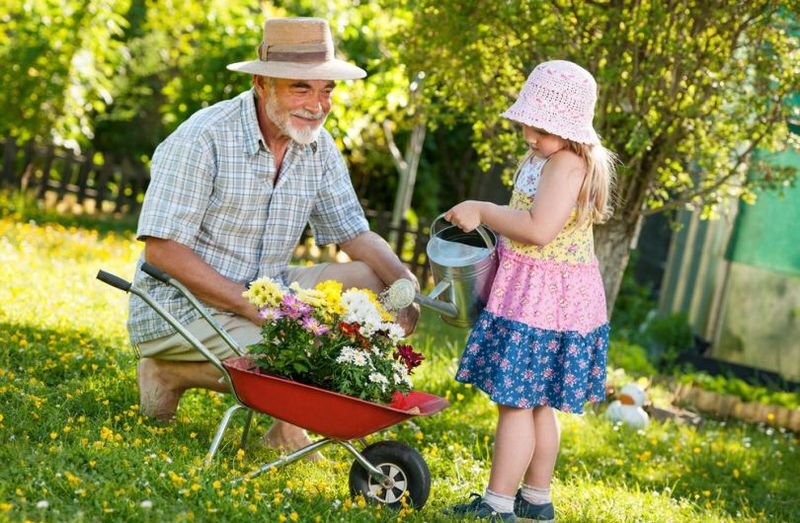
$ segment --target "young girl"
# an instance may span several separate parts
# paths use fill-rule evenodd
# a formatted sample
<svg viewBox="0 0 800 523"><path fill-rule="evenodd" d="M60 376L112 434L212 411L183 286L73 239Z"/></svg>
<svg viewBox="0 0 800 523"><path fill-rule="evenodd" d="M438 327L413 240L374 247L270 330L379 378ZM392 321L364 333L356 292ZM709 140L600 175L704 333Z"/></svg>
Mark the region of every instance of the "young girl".
<svg viewBox="0 0 800 523"><path fill-rule="evenodd" d="M560 431L553 409L582 414L584 402L600 402L605 396L606 362L609 330L604 289L593 247L592 224L604 221L610 214L609 204L615 157L601 145L592 125L597 86L591 74L571 61L552 61L539 64L528 78L517 100L502 116L520 123L530 150L517 172L510 204L506 207L480 201L466 201L450 209L444 217L467 232L484 223L503 237L498 245L499 265L488 302L470 335L455 379L475 385L487 393L498 406L499 413L489 485L482 497L475 494L471 502L450 507L449 514L506 521L522 518L551 522L555 517L549 489L559 448Z"/></svg>

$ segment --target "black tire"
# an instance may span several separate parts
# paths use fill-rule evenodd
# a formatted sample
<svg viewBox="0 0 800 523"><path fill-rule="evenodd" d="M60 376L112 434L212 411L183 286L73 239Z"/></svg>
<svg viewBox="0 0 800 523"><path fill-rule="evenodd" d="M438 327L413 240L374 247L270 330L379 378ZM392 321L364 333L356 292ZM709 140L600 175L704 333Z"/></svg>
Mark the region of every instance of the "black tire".
<svg viewBox="0 0 800 523"><path fill-rule="evenodd" d="M401 509L402 499L406 495L406 503L416 509L423 507L429 495L431 481L429 469L424 459L415 449L396 441L381 441L368 446L362 453L363 457L395 482L392 488L385 488L371 476L356 459L350 470L349 481L351 496L361 494L368 502L384 504L393 509Z"/></svg>

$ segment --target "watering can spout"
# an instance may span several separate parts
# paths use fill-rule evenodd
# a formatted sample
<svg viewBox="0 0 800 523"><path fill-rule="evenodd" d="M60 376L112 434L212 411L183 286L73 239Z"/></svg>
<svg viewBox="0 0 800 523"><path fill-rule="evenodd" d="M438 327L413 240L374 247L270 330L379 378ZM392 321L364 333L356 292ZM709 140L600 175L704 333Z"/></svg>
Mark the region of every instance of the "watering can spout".
<svg viewBox="0 0 800 523"><path fill-rule="evenodd" d="M455 305L451 303L435 299L450 286L450 282L446 281L440 282L428 296L424 295L417 291L413 283L407 279L398 279L382 294L381 300L386 307L392 310L399 310L408 306L415 302L421 305L435 310L443 315L454 318L458 316L458 311Z"/></svg>

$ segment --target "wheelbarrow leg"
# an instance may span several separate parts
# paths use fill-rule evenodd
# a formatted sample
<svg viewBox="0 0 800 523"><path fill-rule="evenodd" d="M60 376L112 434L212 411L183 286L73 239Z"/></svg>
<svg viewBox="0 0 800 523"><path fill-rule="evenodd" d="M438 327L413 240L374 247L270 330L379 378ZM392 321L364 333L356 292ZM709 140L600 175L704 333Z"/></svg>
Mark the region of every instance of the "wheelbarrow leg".
<svg viewBox="0 0 800 523"><path fill-rule="evenodd" d="M211 462L221 442L223 436L225 432L233 414L238 410L246 407L237 403L228 408L224 415L222 420L219 425L208 452L205 459L205 465L208 466Z"/></svg>
<svg viewBox="0 0 800 523"><path fill-rule="evenodd" d="M248 435L249 435L249 431L253 417L254 413L252 409L248 409L246 419L243 427L243 431L241 440L240 444L240 448L244 448L246 444Z"/></svg>
<svg viewBox="0 0 800 523"><path fill-rule="evenodd" d="M252 479L275 467L294 462L311 453L331 443L341 441L324 438L313 442L287 455L281 457L275 461L263 465L242 477L236 479L231 482L235 485L245 480Z"/></svg>

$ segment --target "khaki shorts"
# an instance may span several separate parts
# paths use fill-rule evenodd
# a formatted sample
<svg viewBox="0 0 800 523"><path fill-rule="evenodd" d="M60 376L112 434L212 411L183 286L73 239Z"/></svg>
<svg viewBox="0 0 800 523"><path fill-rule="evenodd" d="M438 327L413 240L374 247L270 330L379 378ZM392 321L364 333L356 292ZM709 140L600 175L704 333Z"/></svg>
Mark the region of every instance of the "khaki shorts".
<svg viewBox="0 0 800 523"><path fill-rule="evenodd" d="M153 358L176 361L206 361L206 357L189 344L179 333L166 336L138 344L139 357ZM213 313L213 317L219 324L236 342L241 349L246 351L248 346L259 342L261 338L260 328L245 318L229 313ZM237 355L202 317L187 325L186 329L193 335L211 352L222 361ZM328 264L321 263L310 266L292 266L288 268L287 281L292 282L297 281L301 287L310 288L320 281L323 272Z"/></svg>

